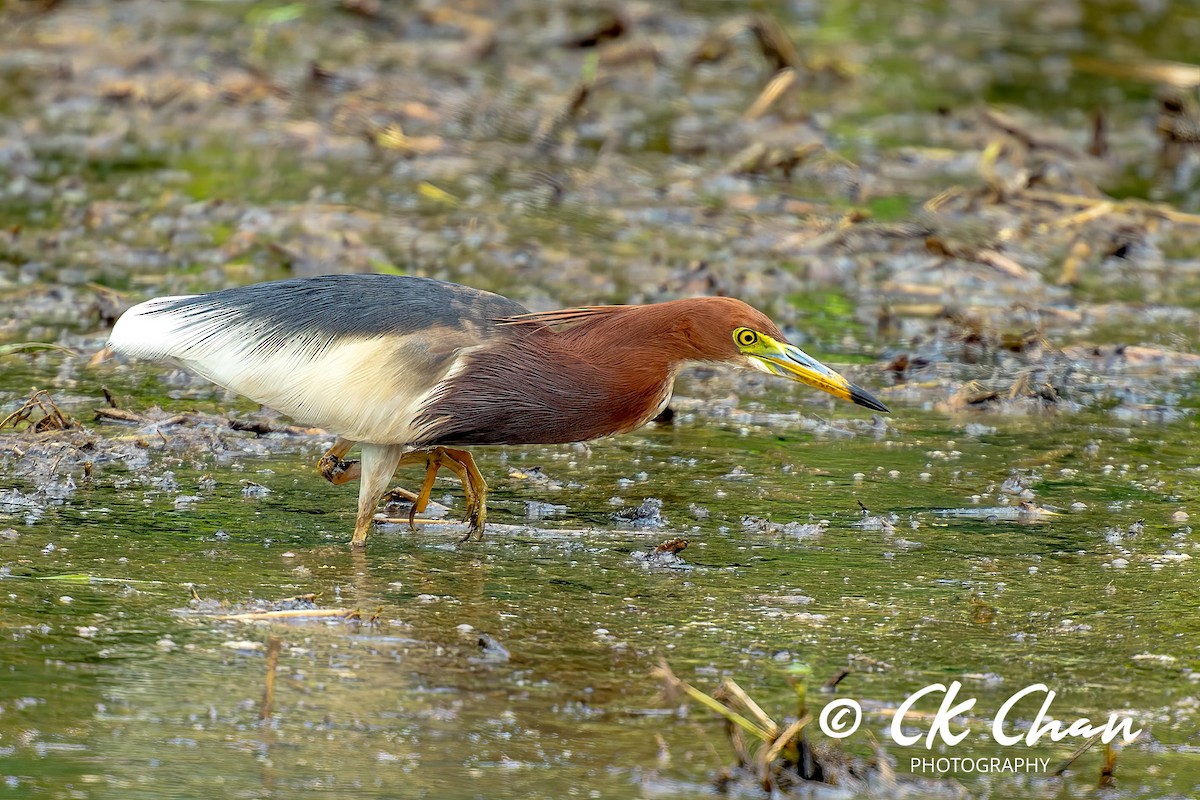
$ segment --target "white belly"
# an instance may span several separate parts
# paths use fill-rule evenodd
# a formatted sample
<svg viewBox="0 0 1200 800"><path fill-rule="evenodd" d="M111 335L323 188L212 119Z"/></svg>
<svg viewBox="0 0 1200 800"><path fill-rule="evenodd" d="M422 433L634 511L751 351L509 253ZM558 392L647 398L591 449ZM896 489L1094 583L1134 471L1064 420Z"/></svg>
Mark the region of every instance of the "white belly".
<svg viewBox="0 0 1200 800"><path fill-rule="evenodd" d="M405 443L413 438L412 422L431 393L431 387L405 385L403 369L397 370L394 356L387 353L388 341L379 339L355 341L331 345L318 355L290 352L287 347L264 358L246 352L240 358L198 359L185 357L174 359L184 367L209 380L289 416L299 423L323 428L351 440L386 444Z"/></svg>

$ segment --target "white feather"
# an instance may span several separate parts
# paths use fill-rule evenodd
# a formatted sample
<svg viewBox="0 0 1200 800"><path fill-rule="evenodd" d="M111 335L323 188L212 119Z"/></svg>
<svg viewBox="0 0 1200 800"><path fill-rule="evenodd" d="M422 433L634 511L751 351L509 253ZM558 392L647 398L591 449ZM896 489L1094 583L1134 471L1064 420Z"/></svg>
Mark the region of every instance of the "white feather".
<svg viewBox="0 0 1200 800"><path fill-rule="evenodd" d="M179 319L166 314L148 315L148 312L171 303L190 298L195 295L185 295L157 298L143 302L130 308L116 321L108 341L108 346L120 353L134 357L150 359L170 357L173 347L180 345L178 333Z"/></svg>
<svg viewBox="0 0 1200 800"><path fill-rule="evenodd" d="M236 308L217 306L182 313L170 312L149 313L182 297L150 299L130 309L116 322L108 344L116 351L133 357L169 360L217 384L288 415L301 424L319 426L350 440L387 444L404 443L415 438L411 424L436 388L404 380L406 360L418 372L418 353L406 354L394 337L356 338L322 336L318 333L296 336L286 340L271 339L253 321L243 318ZM460 368L461 354L447 365L451 373Z"/></svg>

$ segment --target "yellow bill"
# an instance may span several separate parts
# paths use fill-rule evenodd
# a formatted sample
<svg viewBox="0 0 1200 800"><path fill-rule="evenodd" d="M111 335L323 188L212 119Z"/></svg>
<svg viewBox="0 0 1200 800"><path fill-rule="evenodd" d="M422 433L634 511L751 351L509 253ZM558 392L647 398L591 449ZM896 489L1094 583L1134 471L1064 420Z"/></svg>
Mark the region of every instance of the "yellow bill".
<svg viewBox="0 0 1200 800"><path fill-rule="evenodd" d="M733 333L734 339L742 353L747 356L755 367L769 373L803 383L842 399L876 411L890 413L890 409L871 394L794 346L749 328L738 328Z"/></svg>

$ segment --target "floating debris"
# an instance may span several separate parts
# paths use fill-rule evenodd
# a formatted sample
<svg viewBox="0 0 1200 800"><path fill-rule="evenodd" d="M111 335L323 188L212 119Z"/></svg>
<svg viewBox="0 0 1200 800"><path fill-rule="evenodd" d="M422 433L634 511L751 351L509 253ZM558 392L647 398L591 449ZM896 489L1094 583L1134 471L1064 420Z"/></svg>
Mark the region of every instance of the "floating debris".
<svg viewBox="0 0 1200 800"><path fill-rule="evenodd" d="M1055 516L1059 516L1059 512L1038 506L1028 502L1022 502L1016 505L989 507L945 509L936 509L933 513L939 516L958 517L994 521L1041 522Z"/></svg>
<svg viewBox="0 0 1200 800"><path fill-rule="evenodd" d="M33 525L42 519L49 505L55 502L61 503L61 500L53 501L48 498L41 492L26 494L17 489L0 490L0 514L23 514L25 525Z"/></svg>
<svg viewBox="0 0 1200 800"><path fill-rule="evenodd" d="M499 663L508 661L511 656L510 651L503 645L499 639L491 634L484 632L479 632L476 641L482 660L486 661Z"/></svg>
<svg viewBox="0 0 1200 800"><path fill-rule="evenodd" d="M510 467L508 473L508 477L515 480L528 481L540 486L557 486L561 487L561 482L555 480L545 473L541 466L537 466L526 468L520 468Z"/></svg>
<svg viewBox="0 0 1200 800"><path fill-rule="evenodd" d="M243 497L250 498L261 498L270 494L271 490L266 486L247 480L243 480L241 493Z"/></svg>
<svg viewBox="0 0 1200 800"><path fill-rule="evenodd" d="M896 532L900 517L894 513L887 516L879 515L866 515L853 523L853 527L865 530L876 530L891 534Z"/></svg>
<svg viewBox="0 0 1200 800"><path fill-rule="evenodd" d="M668 524L668 520L662 516L663 501L657 498L646 498L638 507L623 507L612 514L612 519L616 524L637 528L662 528Z"/></svg>
<svg viewBox="0 0 1200 800"><path fill-rule="evenodd" d="M679 555L689 544L688 540L680 537L671 539L647 550L634 551L630 558L649 568L661 568L681 570L689 570L693 568Z"/></svg>
<svg viewBox="0 0 1200 800"><path fill-rule="evenodd" d="M729 472L722 476L723 479L728 480L749 480L755 477L742 466L737 465Z"/></svg>
<svg viewBox="0 0 1200 800"><path fill-rule="evenodd" d="M64 431L81 427L78 421L64 414L47 390L35 390L21 406L0 420L0 430L11 428L15 430L21 429L36 433L43 433L49 431ZM33 415L40 412L40 416L34 419Z"/></svg>
<svg viewBox="0 0 1200 800"><path fill-rule="evenodd" d="M741 520L741 525L744 530L757 532L782 534L794 537L800 540L819 537L827 530L830 524L828 520L804 523L793 521L785 523L777 523L768 519L751 516L744 516Z"/></svg>
<svg viewBox="0 0 1200 800"><path fill-rule="evenodd" d="M1133 662L1143 665L1165 667L1173 667L1177 664L1178 660L1175 656L1144 652L1132 656Z"/></svg>
<svg viewBox="0 0 1200 800"><path fill-rule="evenodd" d="M567 506L538 501L532 501L528 500L524 502L525 518L532 521L545 519L558 516L565 514L568 510Z"/></svg>
<svg viewBox="0 0 1200 800"><path fill-rule="evenodd" d="M1001 492L1014 495L1021 495L1027 490L1037 481L1037 476L1017 470L1013 470L1007 478L1002 483L999 488Z"/></svg>
<svg viewBox="0 0 1200 800"><path fill-rule="evenodd" d="M363 615L359 609L331 607L321 607L318 603L321 595L314 593L307 593L275 601L257 600L248 603L231 605L211 600L202 599L193 587L191 605L185 609L178 609L173 612L182 617L232 622L245 622L249 623L274 621L293 623L302 623L306 621L362 621ZM371 616L372 621L377 617L377 613Z"/></svg>

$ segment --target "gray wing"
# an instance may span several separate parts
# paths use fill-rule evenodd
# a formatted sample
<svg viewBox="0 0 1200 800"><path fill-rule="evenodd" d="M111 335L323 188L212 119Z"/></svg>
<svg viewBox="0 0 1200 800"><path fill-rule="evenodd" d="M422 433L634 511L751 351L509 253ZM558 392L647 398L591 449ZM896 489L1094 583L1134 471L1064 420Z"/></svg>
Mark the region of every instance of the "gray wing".
<svg viewBox="0 0 1200 800"><path fill-rule="evenodd" d="M513 335L496 322L528 311L521 305L498 295L450 283L423 278L379 275L337 275L264 283L195 296L158 298L131 308L115 325L109 344L114 350L138 357L171 360L218 384L292 416L299 422L323 427L350 439L383 443L409 441L412 421L427 397L467 353L492 340Z"/></svg>
<svg viewBox="0 0 1200 800"><path fill-rule="evenodd" d="M147 311L149 315L163 314L177 318L182 330L193 329L202 333L214 316L234 322L253 322L263 348L269 349L299 338L326 340L412 334L435 328L456 329L482 340L489 337L499 320L529 312L525 307L500 295L448 282L418 277L367 274L363 275L333 275L269 282L218 291L203 295L174 298Z"/></svg>

